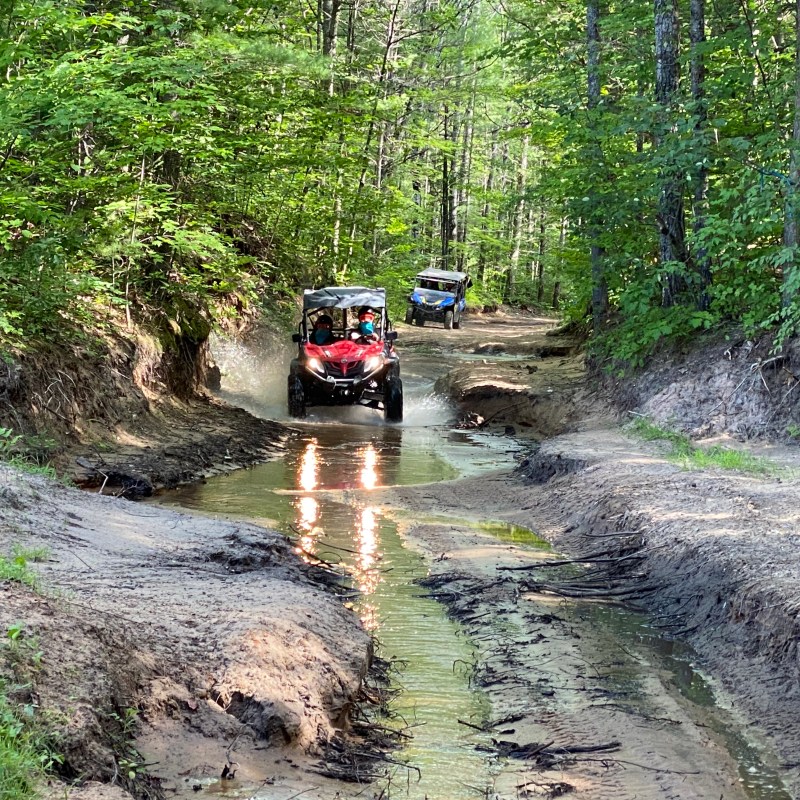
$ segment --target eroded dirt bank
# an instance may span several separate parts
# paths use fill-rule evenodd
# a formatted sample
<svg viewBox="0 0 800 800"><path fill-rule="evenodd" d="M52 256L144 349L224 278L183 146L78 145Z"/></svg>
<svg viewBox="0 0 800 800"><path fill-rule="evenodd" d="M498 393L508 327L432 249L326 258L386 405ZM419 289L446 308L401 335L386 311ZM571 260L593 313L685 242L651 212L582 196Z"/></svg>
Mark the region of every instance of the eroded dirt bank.
<svg viewBox="0 0 800 800"><path fill-rule="evenodd" d="M94 785L91 796L117 798L121 787L139 798L190 797L207 781L231 770L251 785L263 782L301 791L324 766L326 746L351 728L351 712L360 695L371 657L371 642L355 615L336 597L339 576L303 565L282 536L252 525L196 517L55 485L51 482L0 468L0 550L42 554L36 589L10 582L1 584L0 625L4 631L19 629L3 646L0 676L13 688L13 698L40 709L57 733L55 747L66 756L60 772L70 781L116 784L108 789ZM54 785L49 795L64 798L66 786Z"/></svg>

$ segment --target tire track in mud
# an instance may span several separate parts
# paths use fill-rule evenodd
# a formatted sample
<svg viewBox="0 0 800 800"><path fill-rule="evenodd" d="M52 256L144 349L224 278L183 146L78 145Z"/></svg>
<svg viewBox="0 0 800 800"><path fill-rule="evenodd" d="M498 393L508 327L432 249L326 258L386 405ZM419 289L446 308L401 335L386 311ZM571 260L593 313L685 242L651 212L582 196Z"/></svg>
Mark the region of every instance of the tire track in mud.
<svg viewBox="0 0 800 800"><path fill-rule="evenodd" d="M407 533L431 552L438 552L434 574L423 583L433 596L443 602L479 648L474 681L491 699L494 722L489 724L495 750L507 757L494 782L498 798L571 796L579 800L706 800L723 796L728 800L744 800L747 796L738 782L737 767L713 732L693 717L687 703L665 685L666 678L641 654L632 652L605 630L590 608L586 615L581 604L551 595L526 592L519 573L495 572L497 566L521 566L543 556L505 545L469 527L427 525L413 525Z"/></svg>

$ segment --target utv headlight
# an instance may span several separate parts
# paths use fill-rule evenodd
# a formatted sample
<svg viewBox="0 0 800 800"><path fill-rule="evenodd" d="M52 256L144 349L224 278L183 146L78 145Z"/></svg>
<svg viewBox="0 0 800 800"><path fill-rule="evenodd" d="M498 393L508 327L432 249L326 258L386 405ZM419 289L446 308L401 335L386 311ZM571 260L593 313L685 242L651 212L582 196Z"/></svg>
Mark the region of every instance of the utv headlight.
<svg viewBox="0 0 800 800"><path fill-rule="evenodd" d="M382 356L378 355L368 358L365 362L365 372L370 373L374 371L379 368L383 364L383 360Z"/></svg>
<svg viewBox="0 0 800 800"><path fill-rule="evenodd" d="M306 367L310 370L315 372L319 374L325 374L325 370L323 364L321 360L317 358L309 358L306 363Z"/></svg>

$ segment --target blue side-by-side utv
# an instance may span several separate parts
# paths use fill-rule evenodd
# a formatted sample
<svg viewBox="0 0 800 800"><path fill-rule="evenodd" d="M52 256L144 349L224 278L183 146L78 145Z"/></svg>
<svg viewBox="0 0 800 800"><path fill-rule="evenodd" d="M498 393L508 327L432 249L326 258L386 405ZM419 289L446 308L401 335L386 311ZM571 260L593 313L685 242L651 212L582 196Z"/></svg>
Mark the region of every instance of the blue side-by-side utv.
<svg viewBox="0 0 800 800"><path fill-rule="evenodd" d="M413 291L409 295L405 319L406 323L424 326L426 322L442 322L445 329L459 329L462 316L466 309L465 292L472 282L467 273L429 268L417 274Z"/></svg>

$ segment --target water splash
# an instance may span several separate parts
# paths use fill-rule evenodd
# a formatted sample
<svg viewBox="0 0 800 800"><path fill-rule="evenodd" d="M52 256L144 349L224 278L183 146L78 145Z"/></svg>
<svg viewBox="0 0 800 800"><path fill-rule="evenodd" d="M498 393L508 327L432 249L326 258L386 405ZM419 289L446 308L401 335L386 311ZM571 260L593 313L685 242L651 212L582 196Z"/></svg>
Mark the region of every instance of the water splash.
<svg viewBox="0 0 800 800"><path fill-rule="evenodd" d="M286 404L286 381L295 347L271 334L267 333L245 344L219 336L213 336L210 342L212 354L222 374L221 387L217 394L222 399L259 417L280 420L289 420ZM454 411L446 398L433 392L433 377L425 374L426 370L418 371L412 359L409 369L403 371L404 397L404 421L401 427L423 427L449 425L454 419ZM375 426L385 424L383 412L361 406L309 407L307 422L317 424L341 424ZM438 366L441 373L441 362Z"/></svg>
<svg viewBox="0 0 800 800"><path fill-rule="evenodd" d="M286 396L287 377L293 352L291 344L280 340L276 336L265 333L245 344L217 335L212 336L210 340L211 352L222 374L221 388L216 394L222 399L259 417L273 419L287 419Z"/></svg>

